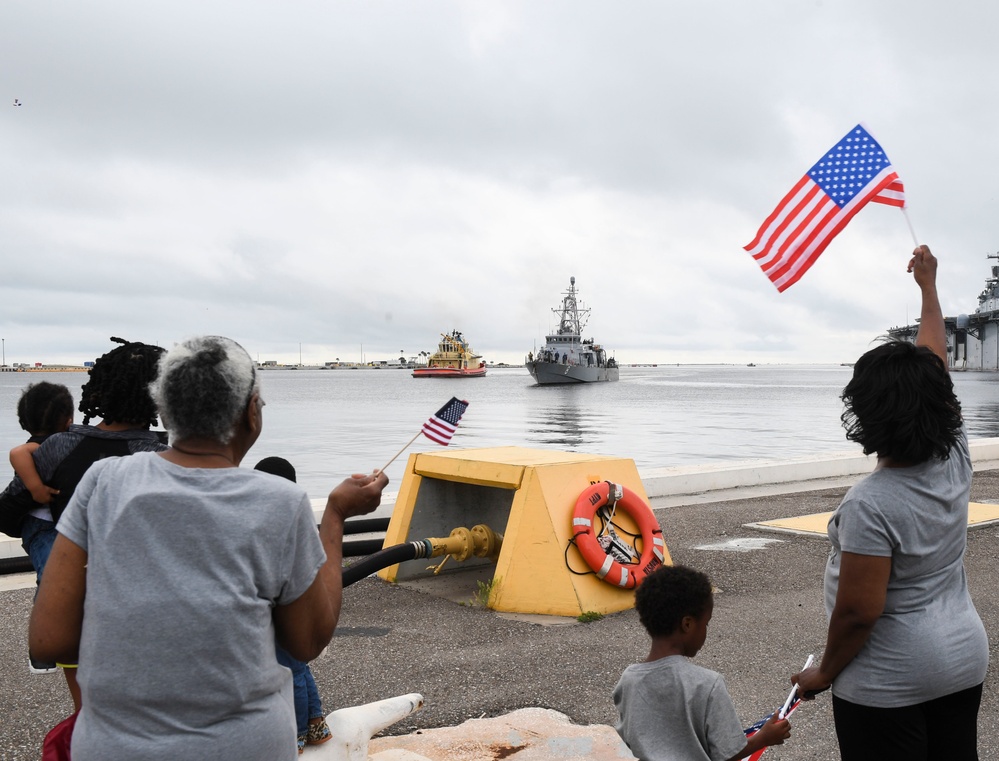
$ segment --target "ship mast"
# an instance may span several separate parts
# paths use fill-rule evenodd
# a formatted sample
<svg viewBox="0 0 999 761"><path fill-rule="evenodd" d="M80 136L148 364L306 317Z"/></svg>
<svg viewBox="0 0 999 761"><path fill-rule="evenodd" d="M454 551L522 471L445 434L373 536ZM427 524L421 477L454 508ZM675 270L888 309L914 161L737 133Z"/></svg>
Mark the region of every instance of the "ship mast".
<svg viewBox="0 0 999 761"><path fill-rule="evenodd" d="M561 308L551 310L561 318L557 335L581 335L590 311L588 308L581 308L577 302L575 284L575 276L570 276L570 289L565 292Z"/></svg>

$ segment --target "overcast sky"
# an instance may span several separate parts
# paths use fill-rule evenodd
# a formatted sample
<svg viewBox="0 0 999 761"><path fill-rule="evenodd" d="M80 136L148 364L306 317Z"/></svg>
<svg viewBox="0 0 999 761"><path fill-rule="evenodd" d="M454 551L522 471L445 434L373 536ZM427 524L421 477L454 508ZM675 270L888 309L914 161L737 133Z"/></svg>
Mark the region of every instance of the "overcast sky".
<svg viewBox="0 0 999 761"><path fill-rule="evenodd" d="M111 335L166 345L198 333L228 334L260 361L374 360L434 349L440 332L458 328L488 361L518 362L541 341L571 275L592 315L586 331L624 362L849 362L886 330L918 315L918 292L904 269L914 243L900 211L874 203L861 211L799 283L780 295L742 247L792 184L857 122L864 122L886 150L907 189L911 224L940 260L939 286L945 313L973 312L999 240L995 171L999 158L997 5L971 0L771 0L674 3L636 1L322 2L61 2L6 0L0 6L0 329L6 362L81 362L109 350Z"/></svg>

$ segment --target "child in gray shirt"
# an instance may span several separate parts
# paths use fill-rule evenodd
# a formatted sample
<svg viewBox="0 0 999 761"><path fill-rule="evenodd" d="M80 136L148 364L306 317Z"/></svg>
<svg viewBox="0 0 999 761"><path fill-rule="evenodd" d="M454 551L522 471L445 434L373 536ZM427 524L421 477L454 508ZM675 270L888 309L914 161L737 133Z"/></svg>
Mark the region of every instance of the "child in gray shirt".
<svg viewBox="0 0 999 761"><path fill-rule="evenodd" d="M768 746L782 744L790 735L790 724L775 713L748 741L720 674L696 665L690 661L703 646L713 609L711 583L705 574L683 566L664 566L645 578L636 593L636 608L642 623L652 639L650 653L646 661L627 667L614 690L614 699L620 715L616 729L633 754L642 761L736 761Z"/></svg>

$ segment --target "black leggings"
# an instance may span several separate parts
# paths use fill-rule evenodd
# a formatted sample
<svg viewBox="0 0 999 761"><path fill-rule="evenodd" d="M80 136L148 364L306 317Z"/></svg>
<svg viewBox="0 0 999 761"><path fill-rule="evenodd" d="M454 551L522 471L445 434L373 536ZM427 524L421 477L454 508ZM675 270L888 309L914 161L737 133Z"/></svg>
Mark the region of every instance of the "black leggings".
<svg viewBox="0 0 999 761"><path fill-rule="evenodd" d="M928 761L938 759L950 761L977 761L977 721L983 685L973 687L919 704L898 708L878 708L859 705L833 696L834 719L842 761Z"/></svg>

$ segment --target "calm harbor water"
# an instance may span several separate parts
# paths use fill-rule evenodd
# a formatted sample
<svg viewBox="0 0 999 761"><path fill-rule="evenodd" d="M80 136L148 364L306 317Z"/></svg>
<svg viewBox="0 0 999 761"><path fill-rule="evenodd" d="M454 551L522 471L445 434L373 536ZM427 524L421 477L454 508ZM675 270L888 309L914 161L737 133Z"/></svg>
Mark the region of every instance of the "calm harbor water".
<svg viewBox="0 0 999 761"><path fill-rule="evenodd" d="M265 402L263 435L243 463L250 466L267 455L285 456L297 466L299 481L313 497L320 497L347 474L383 467L420 429L424 421L454 395L471 402L450 445L454 448L517 446L618 456L633 459L639 469L754 459L783 459L859 449L845 439L839 420L842 406L838 396L851 375L851 368L828 365L772 365L754 366L693 366L622 367L620 382L556 387L537 387L524 368L494 368L482 379L414 379L404 370L273 370L261 374ZM972 438L999 437L999 374L956 373L954 379ZM62 373L0 373L0 440L8 447L26 440L16 418L16 404L24 385L43 380L65 384L78 402L85 373ZM388 469L392 490L397 490L409 453L441 449L421 435Z"/></svg>

